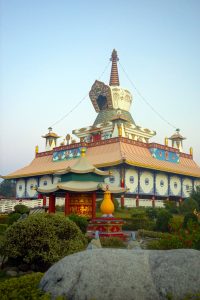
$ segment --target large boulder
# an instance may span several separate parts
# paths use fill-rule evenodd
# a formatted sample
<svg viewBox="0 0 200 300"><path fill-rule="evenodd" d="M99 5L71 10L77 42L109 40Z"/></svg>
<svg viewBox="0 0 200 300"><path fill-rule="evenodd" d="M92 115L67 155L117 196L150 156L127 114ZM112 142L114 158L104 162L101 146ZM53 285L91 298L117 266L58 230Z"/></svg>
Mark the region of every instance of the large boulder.
<svg viewBox="0 0 200 300"><path fill-rule="evenodd" d="M138 300L148 300L167 299L171 296L175 299L182 299L188 293L195 293L200 292L200 251L187 249L171 250L166 251L158 250L142 250L134 251L118 249L95 249L81 252L68 256L64 258L52 266L44 275L40 283L40 287L45 291L51 292L53 300L59 295L65 295L67 299L80 300L108 300L114 299L119 300Z"/></svg>

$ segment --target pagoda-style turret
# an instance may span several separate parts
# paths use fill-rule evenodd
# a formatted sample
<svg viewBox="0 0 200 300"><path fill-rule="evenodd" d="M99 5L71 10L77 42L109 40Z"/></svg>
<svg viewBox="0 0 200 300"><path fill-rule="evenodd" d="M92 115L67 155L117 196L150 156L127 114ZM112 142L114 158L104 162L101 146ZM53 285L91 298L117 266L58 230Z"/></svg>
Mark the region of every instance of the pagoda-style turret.
<svg viewBox="0 0 200 300"><path fill-rule="evenodd" d="M111 72L110 77L110 81L109 85L112 86L118 86L120 85L119 80L118 72L117 61L119 61L119 59L117 55L117 51L114 49L112 53L112 55L110 59L112 62Z"/></svg>
<svg viewBox="0 0 200 300"><path fill-rule="evenodd" d="M56 148L57 143L57 139L61 137L56 134L57 133L52 132L52 128L50 127L48 128L49 132L46 135L42 136L42 137L46 139L45 150L48 151L52 150L55 146Z"/></svg>
<svg viewBox="0 0 200 300"><path fill-rule="evenodd" d="M180 133L180 129L176 129L176 132L169 138L172 142L172 147L177 148L181 153L183 150L183 145L182 141L186 139L186 138L183 137Z"/></svg>

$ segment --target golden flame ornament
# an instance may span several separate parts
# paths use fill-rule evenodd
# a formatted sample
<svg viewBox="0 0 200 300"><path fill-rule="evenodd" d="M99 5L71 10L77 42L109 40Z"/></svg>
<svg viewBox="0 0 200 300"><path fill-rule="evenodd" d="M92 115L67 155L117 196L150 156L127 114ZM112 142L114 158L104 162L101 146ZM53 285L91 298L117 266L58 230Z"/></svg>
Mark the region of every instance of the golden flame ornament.
<svg viewBox="0 0 200 300"><path fill-rule="evenodd" d="M109 190L106 190L104 193L104 198L101 204L100 209L103 214L103 215L107 215L112 216L112 214L114 211L114 205L111 199L111 194Z"/></svg>

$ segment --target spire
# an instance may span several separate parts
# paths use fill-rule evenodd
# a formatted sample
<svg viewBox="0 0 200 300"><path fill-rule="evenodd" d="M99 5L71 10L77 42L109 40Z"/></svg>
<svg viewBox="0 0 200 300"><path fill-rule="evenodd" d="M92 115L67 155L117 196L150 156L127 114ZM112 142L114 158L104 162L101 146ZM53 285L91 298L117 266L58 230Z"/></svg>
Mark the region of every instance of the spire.
<svg viewBox="0 0 200 300"><path fill-rule="evenodd" d="M109 85L112 86L118 86L120 85L119 80L118 72L117 61L119 61L119 59L117 55L117 52L114 48L111 56L110 61L112 61L111 73L110 77L110 81Z"/></svg>

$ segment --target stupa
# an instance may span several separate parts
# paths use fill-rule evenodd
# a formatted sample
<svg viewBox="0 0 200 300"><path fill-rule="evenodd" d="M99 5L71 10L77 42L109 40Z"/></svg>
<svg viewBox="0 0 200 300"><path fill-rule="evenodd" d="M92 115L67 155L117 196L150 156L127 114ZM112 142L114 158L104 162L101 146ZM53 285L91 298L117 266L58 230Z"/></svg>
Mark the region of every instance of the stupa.
<svg viewBox="0 0 200 300"><path fill-rule="evenodd" d="M188 197L193 189L200 184L200 168L193 158L193 151L191 147L188 153L184 152L183 137L179 129L169 138L165 138L163 144L152 142L151 138L155 136L155 131L136 124L130 110L134 98L130 91L120 85L118 66L118 54L114 48L111 57L111 71L109 85L96 79L90 90L89 96L97 115L92 125L73 130L73 133L78 141L71 140L68 133L65 140L58 144L59 137L51 127L45 136L45 150L40 151L36 146L35 157L30 164L3 177L2 178L16 180L16 198L22 200L42 198L45 204L46 195L43 191L50 185L54 190L54 195L65 197L70 183L62 183L64 177L76 176L73 172L77 161L80 157L82 148L87 148L85 156L90 164L103 172L111 174L103 177L102 184L109 185L109 190L114 187L127 189L125 193L116 193L115 198L124 206L130 207L137 206L163 206L163 200L171 200L179 202ZM104 190L96 192L97 198L102 199ZM167 143L171 140L171 146Z"/></svg>

